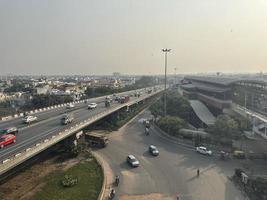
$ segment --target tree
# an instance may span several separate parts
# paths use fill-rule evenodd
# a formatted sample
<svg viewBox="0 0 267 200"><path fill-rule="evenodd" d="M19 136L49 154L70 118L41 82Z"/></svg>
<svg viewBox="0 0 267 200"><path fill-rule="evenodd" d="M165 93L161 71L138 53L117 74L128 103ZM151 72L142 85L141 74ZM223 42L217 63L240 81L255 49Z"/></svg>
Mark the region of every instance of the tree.
<svg viewBox="0 0 267 200"><path fill-rule="evenodd" d="M215 137L219 137L221 138L225 137L230 138L237 137L241 134L240 133L238 126L238 123L232 118L226 115L222 115L218 116L213 127L212 127L207 131L210 131Z"/></svg>
<svg viewBox="0 0 267 200"><path fill-rule="evenodd" d="M186 99L176 92L175 92L172 91L167 93L167 115L173 116L177 116L185 120L188 120L191 109L190 104ZM163 96L162 98L150 107L150 109L153 115L157 117L158 116L163 116L164 114L163 106L164 98Z"/></svg>
<svg viewBox="0 0 267 200"><path fill-rule="evenodd" d="M33 109L45 107L60 104L70 102L73 100L71 96L65 95L47 95L41 94L43 95L37 95L33 96L32 100L25 105L24 108L25 109Z"/></svg>
<svg viewBox="0 0 267 200"><path fill-rule="evenodd" d="M174 136L178 136L179 134L179 130L185 126L185 124L184 120L178 117L170 116L165 116L167 117L162 117L157 123L159 127L167 133Z"/></svg>

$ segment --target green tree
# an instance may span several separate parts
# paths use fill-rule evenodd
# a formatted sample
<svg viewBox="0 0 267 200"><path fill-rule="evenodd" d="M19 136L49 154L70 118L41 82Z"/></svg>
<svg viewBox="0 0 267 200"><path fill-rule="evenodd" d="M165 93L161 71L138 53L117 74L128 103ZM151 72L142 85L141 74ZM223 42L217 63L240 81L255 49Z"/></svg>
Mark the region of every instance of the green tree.
<svg viewBox="0 0 267 200"><path fill-rule="evenodd" d="M174 136L178 136L179 134L179 130L184 127L185 127L186 124L185 124L184 120L178 117L171 116L161 117L160 119L157 123L159 127L167 133Z"/></svg>
<svg viewBox="0 0 267 200"><path fill-rule="evenodd" d="M188 101L177 92L176 92L171 91L167 93L167 105L166 112L167 110L167 115L180 117L185 120L188 120L191 109L190 104ZM163 116L164 114L164 96L162 96L162 98L150 107L150 109L153 115L157 117L158 116Z"/></svg>
<svg viewBox="0 0 267 200"><path fill-rule="evenodd" d="M207 130L212 133L213 136L223 138L227 137L228 138L239 137L240 135L239 126L238 128L238 123L232 118L226 115L222 115L218 116L215 122L214 126Z"/></svg>
<svg viewBox="0 0 267 200"><path fill-rule="evenodd" d="M25 105L24 108L25 109L33 109L45 107L60 104L70 102L73 100L71 96L65 95L47 95L41 94L43 95L37 95L33 96L32 100Z"/></svg>

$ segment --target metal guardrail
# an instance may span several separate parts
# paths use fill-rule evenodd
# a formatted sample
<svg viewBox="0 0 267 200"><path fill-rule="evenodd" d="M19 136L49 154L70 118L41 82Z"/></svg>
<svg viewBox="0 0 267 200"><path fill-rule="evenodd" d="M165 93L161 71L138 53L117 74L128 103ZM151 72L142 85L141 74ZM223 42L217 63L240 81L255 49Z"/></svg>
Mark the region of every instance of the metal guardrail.
<svg viewBox="0 0 267 200"><path fill-rule="evenodd" d="M0 175L3 174L9 170L41 152L46 149L52 146L62 140L79 131L89 125L99 120L124 107L129 106L130 106L161 92L163 90L160 90L155 93L152 93L142 97L140 97L137 99L117 106L113 108L110 108L87 119L79 123L74 124L73 126L47 138L24 150L2 161L0 165Z"/></svg>

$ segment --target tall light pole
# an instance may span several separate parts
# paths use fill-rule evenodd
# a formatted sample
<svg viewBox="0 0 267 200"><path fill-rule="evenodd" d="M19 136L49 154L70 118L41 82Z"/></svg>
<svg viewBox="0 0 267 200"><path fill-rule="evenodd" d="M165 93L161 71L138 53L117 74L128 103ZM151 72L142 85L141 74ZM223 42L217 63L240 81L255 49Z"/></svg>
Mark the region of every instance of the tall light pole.
<svg viewBox="0 0 267 200"><path fill-rule="evenodd" d="M171 49L169 49L165 48L167 49L162 49L163 53L164 51L165 57L165 75L164 90L164 116L166 116L166 112L167 102L166 103L167 95L167 89L166 91L167 87L166 89L167 79L167 53L171 51Z"/></svg>
<svg viewBox="0 0 267 200"><path fill-rule="evenodd" d="M176 72L177 68L175 66L174 71L175 71L174 82L175 87L177 82Z"/></svg>

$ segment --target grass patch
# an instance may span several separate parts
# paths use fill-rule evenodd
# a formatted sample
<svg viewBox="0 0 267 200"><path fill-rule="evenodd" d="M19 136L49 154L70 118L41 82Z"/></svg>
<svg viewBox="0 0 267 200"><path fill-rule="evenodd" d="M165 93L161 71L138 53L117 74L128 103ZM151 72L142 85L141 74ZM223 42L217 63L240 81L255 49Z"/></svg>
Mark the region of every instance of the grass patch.
<svg viewBox="0 0 267 200"><path fill-rule="evenodd" d="M43 179L43 181L45 184L41 191L38 192L30 199L35 200L71 200L75 199L80 200L97 200L100 191L102 186L103 178L103 174L101 168L93 158L91 161L83 161L65 171L59 170L50 174ZM66 174L78 178L78 184L70 188L66 188L62 186L61 182Z"/></svg>

